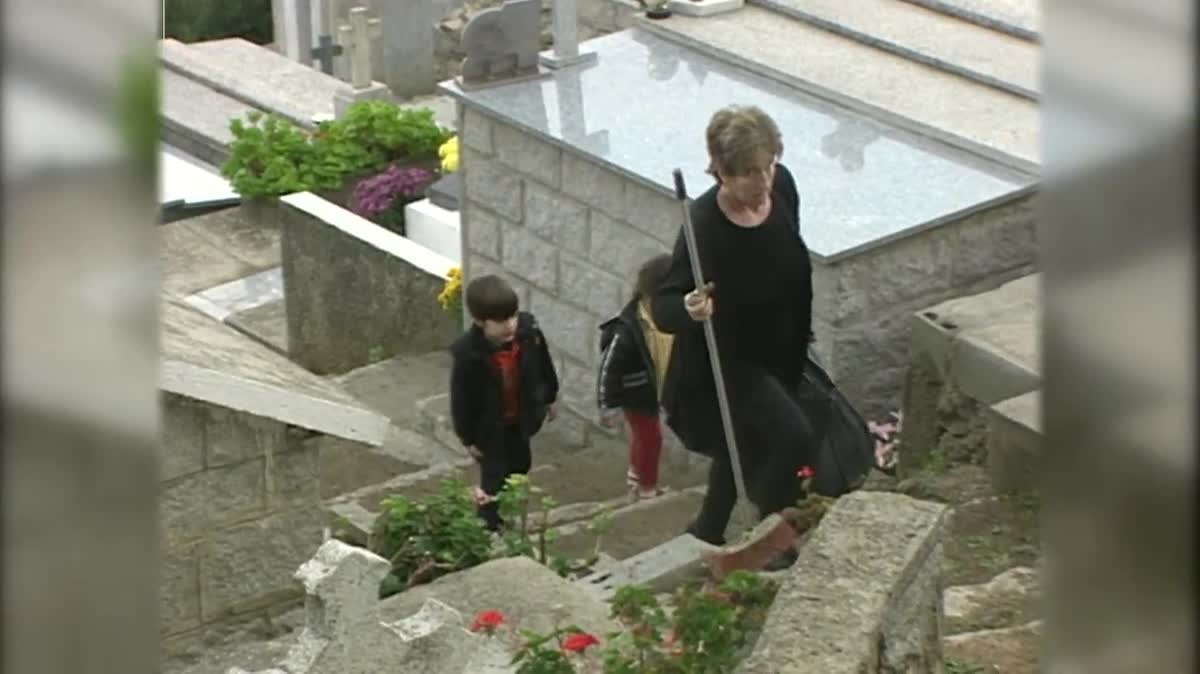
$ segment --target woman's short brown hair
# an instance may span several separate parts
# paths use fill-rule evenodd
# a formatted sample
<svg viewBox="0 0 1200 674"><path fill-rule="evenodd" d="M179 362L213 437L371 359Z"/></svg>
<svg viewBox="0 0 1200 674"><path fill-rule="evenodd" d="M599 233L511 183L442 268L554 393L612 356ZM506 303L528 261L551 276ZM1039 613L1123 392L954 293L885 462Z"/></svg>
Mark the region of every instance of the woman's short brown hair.
<svg viewBox="0 0 1200 674"><path fill-rule="evenodd" d="M780 131L772 118L756 106L731 105L717 111L712 117L706 130L706 140L710 161L708 172L719 180L718 171L729 176L741 176L760 168L764 155L776 159L782 155L783 147Z"/></svg>

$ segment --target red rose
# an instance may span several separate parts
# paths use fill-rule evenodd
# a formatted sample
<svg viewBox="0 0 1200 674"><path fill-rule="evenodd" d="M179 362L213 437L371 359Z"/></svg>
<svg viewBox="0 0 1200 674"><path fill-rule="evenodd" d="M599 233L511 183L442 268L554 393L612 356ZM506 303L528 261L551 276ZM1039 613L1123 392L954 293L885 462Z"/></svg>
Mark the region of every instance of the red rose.
<svg viewBox="0 0 1200 674"><path fill-rule="evenodd" d="M493 633L495 629L505 622L505 617L502 612L495 610L486 610L478 613L473 620L469 631L476 632L484 631L489 634Z"/></svg>
<svg viewBox="0 0 1200 674"><path fill-rule="evenodd" d="M799 470L797 474L800 478L804 479L808 479L814 477L815 473L814 469L809 466L802 466Z"/></svg>
<svg viewBox="0 0 1200 674"><path fill-rule="evenodd" d="M588 648L599 644L600 642L595 636L585 633L572 633L565 638L562 644L562 650L574 653L583 653Z"/></svg>

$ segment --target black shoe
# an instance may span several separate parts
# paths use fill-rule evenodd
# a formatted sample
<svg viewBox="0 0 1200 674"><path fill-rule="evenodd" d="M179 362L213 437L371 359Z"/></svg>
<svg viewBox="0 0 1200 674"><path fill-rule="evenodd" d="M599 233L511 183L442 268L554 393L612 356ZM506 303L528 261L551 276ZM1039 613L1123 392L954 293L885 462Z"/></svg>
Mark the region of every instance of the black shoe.
<svg viewBox="0 0 1200 674"><path fill-rule="evenodd" d="M764 566L764 570L769 571L780 571L788 568L795 564L798 559L799 554L795 547L789 547L774 559L769 562Z"/></svg>
<svg viewBox="0 0 1200 674"><path fill-rule="evenodd" d="M726 539L722 536L705 536L700 534L696 528L694 522L685 529L685 533L689 534L702 541L718 547L722 547L726 545Z"/></svg>

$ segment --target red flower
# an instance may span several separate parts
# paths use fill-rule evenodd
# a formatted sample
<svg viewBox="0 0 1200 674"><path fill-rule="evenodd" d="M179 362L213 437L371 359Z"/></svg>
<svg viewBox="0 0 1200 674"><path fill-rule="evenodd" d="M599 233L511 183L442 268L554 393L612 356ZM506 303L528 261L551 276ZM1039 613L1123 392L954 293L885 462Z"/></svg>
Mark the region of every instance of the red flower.
<svg viewBox="0 0 1200 674"><path fill-rule="evenodd" d="M803 479L809 479L815 476L815 470L809 466L803 466L798 470L797 476Z"/></svg>
<svg viewBox="0 0 1200 674"><path fill-rule="evenodd" d="M564 640L562 644L562 650L574 653L583 653L588 648L599 644L600 642L595 636L585 633L579 632L568 635Z"/></svg>
<svg viewBox="0 0 1200 674"><path fill-rule="evenodd" d="M502 612L495 610L486 610L478 613L474 618L469 631L476 632L484 631L489 634L493 633L495 629L505 622L505 617Z"/></svg>

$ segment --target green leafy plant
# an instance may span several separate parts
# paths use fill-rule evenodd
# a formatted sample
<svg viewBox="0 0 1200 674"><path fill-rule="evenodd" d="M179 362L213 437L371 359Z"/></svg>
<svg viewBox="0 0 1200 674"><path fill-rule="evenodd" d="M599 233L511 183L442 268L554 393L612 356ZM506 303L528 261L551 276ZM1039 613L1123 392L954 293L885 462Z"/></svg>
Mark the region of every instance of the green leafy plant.
<svg viewBox="0 0 1200 674"><path fill-rule="evenodd" d="M354 144L371 154L392 159L403 157L414 159L437 159L439 147L453 136L452 132L439 126L434 119L433 112L430 108L402 108L386 101L362 101L348 108L343 118L335 123L347 142Z"/></svg>
<svg viewBox="0 0 1200 674"><path fill-rule="evenodd" d="M248 113L245 120L235 119L230 122L230 129L235 139L230 145L230 155L221 168L221 173L242 197L275 196L310 189L314 182L312 167L313 150L305 133L290 123L274 115L265 115L257 111Z"/></svg>
<svg viewBox="0 0 1200 674"><path fill-rule="evenodd" d="M386 498L382 503L383 510L373 526L368 548L391 562L392 569L381 585L381 597L386 597L418 584L428 582L442 575L474 566L489 560L493 554L491 536L478 516L466 485L461 481L449 480L442 483L436 494L418 502L401 495Z"/></svg>
<svg viewBox="0 0 1200 674"><path fill-rule="evenodd" d="M230 156L220 169L242 197L271 197L305 190L337 190L351 177L378 170L399 160L436 162L439 147L453 135L434 121L432 109L424 108L402 108L387 101L363 101L350 106L342 119L321 123L310 133L277 116L251 112L243 119L230 120L230 129L234 139L230 146Z"/></svg>
<svg viewBox="0 0 1200 674"><path fill-rule="evenodd" d="M505 487L496 497L500 516L507 523L501 534L503 556L529 556L564 577L584 571L594 563L594 559L572 561L564 556L552 554L550 549L558 539L558 532L549 526L549 512L558 505L556 500L546 495L542 489L532 484L526 475L512 475L507 479Z"/></svg>

